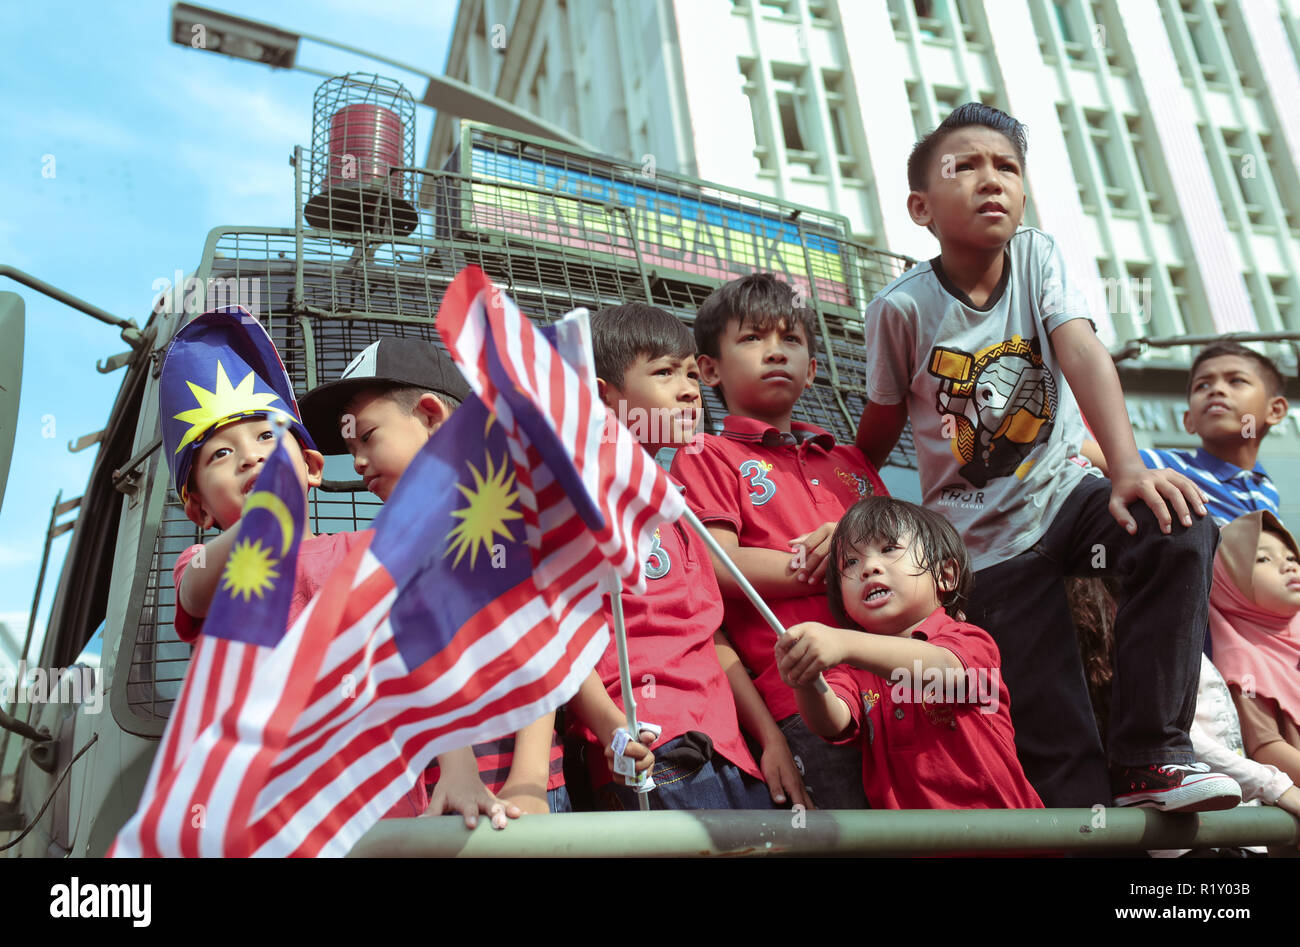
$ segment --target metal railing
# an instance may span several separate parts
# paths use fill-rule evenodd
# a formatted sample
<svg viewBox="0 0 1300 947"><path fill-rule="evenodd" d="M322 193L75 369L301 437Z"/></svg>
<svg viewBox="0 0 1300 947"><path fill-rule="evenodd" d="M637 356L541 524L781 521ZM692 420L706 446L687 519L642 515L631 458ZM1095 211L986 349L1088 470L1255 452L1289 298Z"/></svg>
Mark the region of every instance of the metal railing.
<svg viewBox="0 0 1300 947"><path fill-rule="evenodd" d="M725 811L582 813L525 816L496 832L483 820L475 830L466 830L460 817L381 820L351 851L351 857L683 857L790 855L926 855L1106 853L1251 845L1278 846L1278 855L1300 843L1300 821L1275 807L1249 807L1204 814L1168 814L1146 809L946 810L858 811Z"/></svg>

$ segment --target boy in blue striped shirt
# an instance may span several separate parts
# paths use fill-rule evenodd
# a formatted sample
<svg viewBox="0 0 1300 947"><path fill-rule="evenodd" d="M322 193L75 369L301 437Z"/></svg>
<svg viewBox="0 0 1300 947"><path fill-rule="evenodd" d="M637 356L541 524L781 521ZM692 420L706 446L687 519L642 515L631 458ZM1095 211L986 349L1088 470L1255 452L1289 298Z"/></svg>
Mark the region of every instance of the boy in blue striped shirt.
<svg viewBox="0 0 1300 947"><path fill-rule="evenodd" d="M1139 451L1148 468L1170 468L1192 479L1208 497L1207 509L1219 527L1246 513L1265 509L1277 515L1280 494L1257 459L1262 439L1271 427L1285 419L1288 411L1281 374L1272 360L1236 342L1215 342L1198 352L1190 371L1188 391L1189 408L1184 414L1184 429L1201 438L1202 446L1196 450L1146 449Z"/></svg>

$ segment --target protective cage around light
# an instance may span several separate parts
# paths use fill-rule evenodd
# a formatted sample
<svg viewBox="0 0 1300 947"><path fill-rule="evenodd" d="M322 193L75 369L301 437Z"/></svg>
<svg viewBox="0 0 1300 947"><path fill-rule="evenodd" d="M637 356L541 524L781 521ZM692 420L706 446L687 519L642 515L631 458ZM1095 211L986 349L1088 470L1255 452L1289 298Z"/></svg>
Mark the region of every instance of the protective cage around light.
<svg viewBox="0 0 1300 947"><path fill-rule="evenodd" d="M346 233L390 234L401 237L411 233L418 225L418 214L412 200L415 139L415 102L402 83L372 74L352 73L324 81L314 96L308 199L303 215L311 227Z"/></svg>

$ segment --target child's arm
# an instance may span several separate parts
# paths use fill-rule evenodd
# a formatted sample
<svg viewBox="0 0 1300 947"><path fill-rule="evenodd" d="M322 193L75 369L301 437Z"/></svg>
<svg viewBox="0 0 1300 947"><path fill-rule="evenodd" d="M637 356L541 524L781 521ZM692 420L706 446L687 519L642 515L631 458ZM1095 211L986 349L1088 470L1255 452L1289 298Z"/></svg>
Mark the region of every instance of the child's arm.
<svg viewBox="0 0 1300 947"><path fill-rule="evenodd" d="M917 660L921 663L923 671L931 669L962 671L964 666L954 653L946 649L912 637L877 635L844 629L837 629L812 621L793 626L776 643L778 669L783 680L796 690L796 699L805 724L825 740L834 740L844 735L853 720L850 709L843 699L830 690L819 694L814 686L818 674L840 663L870 671L887 680L893 679L898 668L912 671Z"/></svg>
<svg viewBox="0 0 1300 947"><path fill-rule="evenodd" d="M870 671L887 680L891 679L899 669L912 672L917 661L921 663L923 673L928 670L964 672L965 668L960 659L950 650L910 636L868 634L864 632L834 628L815 622L805 622L792 627L776 643L778 666L782 679L792 686L802 688L814 684L817 675L839 664Z"/></svg>
<svg viewBox="0 0 1300 947"><path fill-rule="evenodd" d="M852 723L852 717L847 703L832 690L828 688L825 693L820 693L813 684L796 686L787 679L786 683L795 688L797 704L801 718L809 730L828 741L836 740L845 734Z"/></svg>
<svg viewBox="0 0 1300 947"><path fill-rule="evenodd" d="M515 804L525 813L548 813L547 786L550 768L550 760L555 714L551 712L518 731L515 736L515 746L508 777L499 794L504 801Z"/></svg>
<svg viewBox="0 0 1300 947"><path fill-rule="evenodd" d="M197 567L193 561L185 568L177 593L180 606L186 613L195 618L204 618L209 610L238 531L232 527L203 545L202 567Z"/></svg>
<svg viewBox="0 0 1300 947"><path fill-rule="evenodd" d="M611 745L616 730L626 726L626 715L612 700L596 672L592 671L583 682L578 692L569 705L576 715L595 735L605 750L606 762L613 776L613 754ZM655 735L649 731L642 730L637 739L629 741L623 755L635 760L637 773L648 769L653 765L654 757L648 747L655 739Z"/></svg>
<svg viewBox="0 0 1300 947"><path fill-rule="evenodd" d="M1176 472L1164 469L1148 469L1141 460L1127 415L1123 394L1113 362L1087 319L1070 319L1051 332L1050 341L1065 377L1093 431L1107 463L1112 486L1110 513L1131 534L1136 533L1137 525L1127 506L1140 499L1153 511L1163 532L1170 532L1172 522L1169 506L1184 526L1193 525L1189 507L1203 517L1206 511L1200 490L1191 480Z"/></svg>
<svg viewBox="0 0 1300 947"><path fill-rule="evenodd" d="M1300 783L1300 750L1286 742L1277 724L1277 704L1265 697L1247 697L1236 683L1229 683L1229 689L1238 713L1245 750L1248 756L1258 762L1273 765L1290 777L1293 782Z"/></svg>
<svg viewBox="0 0 1300 947"><path fill-rule="evenodd" d="M806 808L812 808L785 737L760 696L735 650L722 632L714 633L714 643L718 658L730 685L741 727L759 742L761 749L759 766L774 802L783 805L789 800Z"/></svg>
<svg viewBox="0 0 1300 947"><path fill-rule="evenodd" d="M868 401L865 406L856 436L855 444L878 471L883 467L888 456L898 441L905 427L908 417L906 401L895 404L880 404Z"/></svg>
<svg viewBox="0 0 1300 947"><path fill-rule="evenodd" d="M1087 438L1082 442L1080 453L1085 458L1104 475L1108 475L1108 465L1099 445L1092 438Z"/></svg>
<svg viewBox="0 0 1300 947"><path fill-rule="evenodd" d="M813 550L805 550L802 558L794 549L790 552L765 548L741 546L736 531L728 524L708 524L707 529L761 597L769 601L790 598L799 598L824 590L824 569L817 570L817 560L812 559ZM719 588L724 598L743 599L745 595L734 577L711 553ZM810 541L821 534L816 530L803 537L792 537L792 545L798 540ZM833 530L834 524L825 524L818 530ZM814 574L809 574L808 565L811 560Z"/></svg>
<svg viewBox="0 0 1300 947"><path fill-rule="evenodd" d="M488 790L479 777L477 761L472 748L466 747L439 755L437 759L440 770L439 780L435 786L426 815L440 815L458 812L462 814L466 827L471 829L475 827L480 812L490 816L493 829L504 829L508 818L517 818L523 813L519 806L497 797Z"/></svg>

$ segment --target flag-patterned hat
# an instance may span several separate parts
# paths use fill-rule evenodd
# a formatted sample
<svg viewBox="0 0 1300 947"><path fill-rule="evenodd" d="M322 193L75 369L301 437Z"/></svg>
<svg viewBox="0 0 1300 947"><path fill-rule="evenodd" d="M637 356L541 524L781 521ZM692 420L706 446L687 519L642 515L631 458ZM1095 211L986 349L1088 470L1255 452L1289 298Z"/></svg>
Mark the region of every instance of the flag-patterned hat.
<svg viewBox="0 0 1300 947"><path fill-rule="evenodd" d="M160 402L163 448L175 488L182 499L186 499L186 487L195 454L206 439L220 427L232 421L285 413L291 430L305 448L317 449L301 420L290 379L268 333L257 319L239 305L203 313L178 331L169 346L161 369Z"/></svg>

